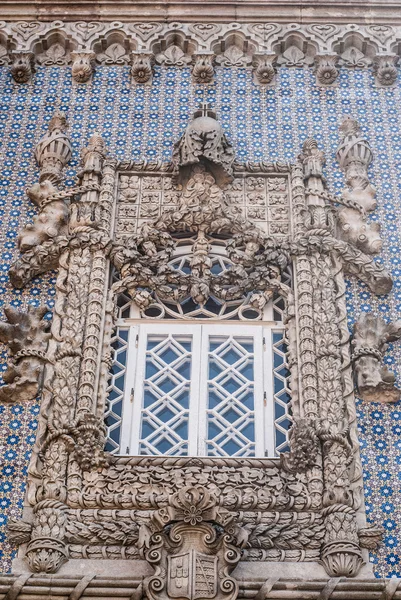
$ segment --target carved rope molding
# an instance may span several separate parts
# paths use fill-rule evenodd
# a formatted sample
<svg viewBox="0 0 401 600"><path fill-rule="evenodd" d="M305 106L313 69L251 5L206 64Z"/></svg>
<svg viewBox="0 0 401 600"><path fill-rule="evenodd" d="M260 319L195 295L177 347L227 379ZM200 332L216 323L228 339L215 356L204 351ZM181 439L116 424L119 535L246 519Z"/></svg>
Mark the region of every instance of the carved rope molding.
<svg viewBox="0 0 401 600"><path fill-rule="evenodd" d="M379 230L368 227L365 214L375 208L374 193L367 170L373 155L356 122L348 118L341 127L338 154L339 166L346 174L346 187L338 197L328 192L323 174L324 157L315 140L307 139L295 163L236 163L234 151L212 109L202 106L175 145L171 164L123 161L108 158L104 140L95 133L82 151L80 176L65 214L64 196L56 188L71 154L65 117L57 110L36 150L41 182L30 189L44 219L35 220L28 233L40 241L33 248L24 229L20 236L21 255L9 271L15 285L22 287L35 275L58 266L55 306L47 354L37 440L30 467L28 500L33 508L28 520L9 524L14 542L28 545L20 552L33 572L54 573L68 560L144 560L158 568L156 578L144 582L148 598L163 600L174 588L174 555L185 553L188 568L195 574L198 562L207 573L209 597L219 584L223 597L235 598L239 587L229 573L242 554L242 561L322 563L329 576L356 576L365 558L363 548L373 548L381 536L379 528L365 526L349 342L346 320L344 273L348 271L365 281L375 293L388 293L392 284L389 274L372 259L380 246ZM202 285L188 286L188 293L204 301L210 288L223 290L221 281L209 273L204 236L223 231L228 236L227 253L236 266L230 275L230 295L252 292L253 306L263 307L275 289L287 297L286 332L289 347L294 425L291 435L290 452L279 459L237 458L140 457L107 456L104 452L103 418L110 361L110 339L116 320L116 296L123 291L144 311L154 292L175 293L166 274L174 246L172 234L178 230L196 234L198 279ZM131 174L138 178L153 174L169 179L178 203L149 219L138 233L128 231L122 241L114 227L118 219L118 180ZM268 234L251 219L244 218L229 201L229 187L245 177L280 182L291 201L289 229ZM57 203L55 233L43 228L48 203ZM291 259L296 283L292 292L281 280L281 273ZM109 288L109 271L111 264L120 272L120 279ZM179 280L180 290L188 285L188 278Z"/></svg>
<svg viewBox="0 0 401 600"><path fill-rule="evenodd" d="M335 86L340 67L351 68L372 68L377 87L392 87L397 79L397 65L401 50L401 27L385 25L359 25L313 24L309 25L268 23L167 23L145 22L131 23L111 22L13 22L7 23L3 21L0 25L0 65L10 65L11 74L17 83L26 83L31 79L37 66L72 66L72 76L75 83L89 82L96 65L131 65L132 82L151 86L154 65L184 67L191 67L194 84L212 84L215 70L221 66L237 68L253 68L254 82L260 85L274 85L276 67L314 67L317 84L321 86Z"/></svg>

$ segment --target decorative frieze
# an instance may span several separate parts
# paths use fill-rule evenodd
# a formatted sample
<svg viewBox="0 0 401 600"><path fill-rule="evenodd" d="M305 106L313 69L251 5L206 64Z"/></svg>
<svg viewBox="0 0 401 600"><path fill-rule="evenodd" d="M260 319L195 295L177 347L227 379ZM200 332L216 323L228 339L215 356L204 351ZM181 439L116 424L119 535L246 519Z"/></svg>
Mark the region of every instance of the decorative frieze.
<svg viewBox="0 0 401 600"><path fill-rule="evenodd" d="M377 85L385 87L393 85L397 77L398 56L394 52L401 39L401 27L380 26L317 24L313 25L264 23L150 23L92 22L89 29L84 22L31 22L28 28L25 23L1 23L0 32L9 38L8 46L0 46L0 64L12 63L10 68L16 82L25 83L32 77L34 61L43 66L68 65L72 62L72 75L75 82L84 83L90 79L96 62L103 65L129 65L131 52L133 82L146 83L150 82L149 69L152 65L147 56L154 54L156 65L189 68L193 65L193 80L195 84L211 83L213 66L211 56L215 55L215 67L254 68L255 83L263 85L271 84L274 79L273 66L276 56L278 65L293 68L315 67L318 86L335 85L339 67L362 69L373 67ZM7 48L18 48L7 56Z"/></svg>

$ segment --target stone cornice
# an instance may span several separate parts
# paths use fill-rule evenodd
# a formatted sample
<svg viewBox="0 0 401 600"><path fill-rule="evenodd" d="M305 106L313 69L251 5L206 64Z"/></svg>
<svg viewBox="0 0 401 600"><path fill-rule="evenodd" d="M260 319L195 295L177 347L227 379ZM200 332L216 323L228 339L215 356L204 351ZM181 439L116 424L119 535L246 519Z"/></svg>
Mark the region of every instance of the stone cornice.
<svg viewBox="0 0 401 600"><path fill-rule="evenodd" d="M397 78L397 65L401 51L401 25L370 25L322 23L240 22L214 22L210 20L192 23L184 22L158 22L147 20L136 22L110 21L54 21L0 21L0 65L9 65L15 82L24 83L30 80L37 66L71 66L72 79L79 84L89 81L97 65L131 65L132 81L151 86L154 66L191 66L194 83L212 83L215 67L253 68L255 84L274 85L276 66L315 68L317 84L322 86L336 85L338 67L353 68L372 68L377 87L390 87L395 85Z"/></svg>
<svg viewBox="0 0 401 600"><path fill-rule="evenodd" d="M215 22L273 21L281 23L297 22L306 24L330 22L336 24L354 23L361 24L401 24L401 3L376 0L370 2L345 0L338 2L307 0L296 2L292 0L241 0L234 2L226 0L184 0L160 0L153 2L142 0L83 0L79 2L67 2L63 0L38 0L31 2L24 0L2 0L0 10L0 19L13 21L30 20L52 21L56 19L64 21L78 20L87 21L107 21L120 20L126 22L137 22L143 20L162 22L172 22L178 20L185 22L197 22L207 14L209 20Z"/></svg>

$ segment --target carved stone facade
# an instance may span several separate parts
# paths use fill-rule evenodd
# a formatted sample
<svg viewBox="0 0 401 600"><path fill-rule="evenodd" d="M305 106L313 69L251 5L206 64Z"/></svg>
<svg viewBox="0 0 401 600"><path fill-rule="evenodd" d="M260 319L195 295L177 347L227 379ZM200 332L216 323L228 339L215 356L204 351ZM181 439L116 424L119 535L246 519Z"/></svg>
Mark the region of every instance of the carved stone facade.
<svg viewBox="0 0 401 600"><path fill-rule="evenodd" d="M63 197L70 198L65 225L35 244L20 243L22 255L11 268L14 285L24 286L30 278L58 265L58 286L43 391L39 432L30 470L31 522L11 523L13 540L26 545L22 553L33 573L55 573L70 559L143 559L157 570L143 583L147 598L237 598L239 584L229 575L239 561L321 563L330 577L356 577L363 564L363 550L378 533L364 523L360 482L359 452L354 429L351 361L345 316L343 271L357 275L376 293L388 292L392 283L389 274L369 256L374 248L367 227L367 244L359 244L359 238L342 235L345 224L373 207L373 189L366 176L371 154L367 140L358 137L358 123L345 121L338 156L351 190L339 196L328 193L322 171L325 158L314 140L305 141L299 163L243 164L235 162L234 151L212 109L203 105L177 142L170 165L122 163L108 157L104 140L95 133L82 151L78 185ZM126 458L104 454L104 430L99 416L104 410L111 337L118 294L125 292L143 312L156 294L163 302L189 297L203 306L211 293L232 301L250 293L249 305L259 311L278 291L288 299L287 325L292 367L293 411L296 416L288 455L279 459L189 458ZM60 196L54 187L69 156L69 141L64 132L66 120L58 112L50 123L49 133L37 146L36 157L41 169L39 189L48 190L43 211ZM177 242L173 235L180 231L195 236L189 260L191 275L178 273L169 263ZM226 251L234 267L218 275L210 270L211 235L224 234ZM297 293L295 297L281 278L290 260L293 264ZM108 264L119 271L119 280L108 291ZM23 356L35 368L37 357ZM379 345L394 337L382 334ZM17 317L29 327L28 316Z"/></svg>
<svg viewBox="0 0 401 600"><path fill-rule="evenodd" d="M149 95L162 69L185 69L199 91L193 116L175 137L170 161L137 160L108 151L106 139L93 129L81 156L78 180L67 184L69 164L76 146L74 130L68 128L69 113L56 110L45 134L36 144L37 180L26 193L38 208L38 215L18 235L19 256L10 267L10 281L19 290L50 270L57 269L56 295L50 334L43 307L24 311L6 308L7 323L0 323L0 340L8 346L8 364L0 401L26 403L42 392L37 438L29 469L29 486L23 520L9 520L9 538L20 547L15 571L25 573L13 589L29 589L28 571L43 578L57 573L55 586L81 569L90 579L76 583L81 594L96 573L111 571L117 560L121 577L131 577L129 598L154 600L171 598L234 600L254 589L258 599L276 587L271 574L301 566L307 579L331 578L347 592L349 584L336 578L361 578L369 576L367 549L374 549L384 535L381 526L366 522L353 385L363 400L394 402L400 398L393 374L381 366L385 345L399 338L399 322L392 325L369 314L356 323L352 343L348 332L344 277L349 274L365 284L374 295L388 294L393 278L376 258L382 247L379 224L375 221L377 172L372 177L373 145L354 118L345 118L340 126L336 173L345 177L345 189L334 194L323 173L327 161L320 142L305 135L288 162L241 161L224 123L224 98L219 112L203 101L223 70L246 70L263 95L276 86L278 68L314 72L318 88L336 89L342 69L371 69L377 89L395 86L401 31L396 27L326 25L162 23L35 23L25 26L19 23L0 24L0 60L9 66L15 88L29 83L37 68L62 65L71 71L75 91L91 85L102 68L127 67L130 88ZM106 452L103 416L107 395L113 330L116 324L119 297L125 294L143 316L151 305L191 300L203 307L212 294L230 302L243 300L258 313L279 293L285 300L286 339L288 344L293 420L289 452L275 458L109 456ZM180 272L170 264L183 234L191 237L188 273ZM212 246L217 238L233 267L219 274L211 271ZM290 264L295 278L291 287L284 277ZM393 593L379 583L378 592ZM133 130L141 119L126 123Z"/></svg>

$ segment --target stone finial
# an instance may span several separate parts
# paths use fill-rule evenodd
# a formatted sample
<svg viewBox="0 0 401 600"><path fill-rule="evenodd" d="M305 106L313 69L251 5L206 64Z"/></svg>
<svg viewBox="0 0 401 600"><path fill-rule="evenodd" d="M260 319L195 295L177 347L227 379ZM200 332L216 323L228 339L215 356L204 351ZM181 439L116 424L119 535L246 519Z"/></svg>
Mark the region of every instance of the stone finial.
<svg viewBox="0 0 401 600"><path fill-rule="evenodd" d="M198 53L194 55L194 65L192 69L192 78L194 83L201 84L209 84L213 83L214 74L213 62L216 56L212 53L203 52L205 53Z"/></svg>
<svg viewBox="0 0 401 600"><path fill-rule="evenodd" d="M220 187L232 180L233 163L235 156L233 147L224 134L221 124L217 121L215 113L207 104L203 104L202 108L194 112L193 119L186 128L180 140L175 143L172 160L176 176L182 182L188 179L192 166L200 163L213 173L217 183Z"/></svg>
<svg viewBox="0 0 401 600"><path fill-rule="evenodd" d="M77 83L84 83L88 81L91 77L95 69L95 60L96 56L94 52L86 50L87 51L79 51L71 53L72 62L72 71L71 71L73 80Z"/></svg>
<svg viewBox="0 0 401 600"><path fill-rule="evenodd" d="M394 85L398 77L398 73L397 64L400 58L396 55L389 54L379 55L381 54L375 56L373 67L373 72L375 76L376 85L380 87L390 87Z"/></svg>
<svg viewBox="0 0 401 600"><path fill-rule="evenodd" d="M8 322L0 322L0 341L8 346L9 350L8 365L3 375L4 385L0 387L0 401L4 402L19 403L32 400L39 394L44 365L47 361L46 352L50 333L48 333L49 322L42 320L47 311L47 307L37 307L29 306L27 312L21 312L12 307L5 307L4 312Z"/></svg>
<svg viewBox="0 0 401 600"><path fill-rule="evenodd" d="M401 338L401 321L387 323L379 316L375 316L369 312L360 316L354 327L352 344L354 348L353 355L355 381L358 394L363 400L375 402L389 403L398 401L401 396L401 391L394 386L395 376L387 367L382 365L383 353L386 349L388 344Z"/></svg>
<svg viewBox="0 0 401 600"><path fill-rule="evenodd" d="M81 152L81 159L82 169L78 175L81 179L86 174L90 174L101 175L103 162L107 154L106 143L99 133L95 132L88 140L88 144Z"/></svg>
<svg viewBox="0 0 401 600"><path fill-rule="evenodd" d="M145 84L150 85L152 81L153 77L153 67L155 62L155 58L153 53L149 52L132 52L131 55L132 66L131 69L131 75L134 82L138 84Z"/></svg>
<svg viewBox="0 0 401 600"><path fill-rule="evenodd" d="M339 58L337 54L321 54L315 56L315 72L316 76L317 84L321 86L329 86L333 85L336 81L339 75L339 71L336 66Z"/></svg>
<svg viewBox="0 0 401 600"><path fill-rule="evenodd" d="M274 66L277 60L277 55L274 53L268 53L264 54L253 54L253 68L254 82L260 85L268 85L273 83L275 77L276 71Z"/></svg>
<svg viewBox="0 0 401 600"><path fill-rule="evenodd" d="M31 78L35 70L34 65L34 56L33 52L29 51L12 51L11 54L12 62L10 66L10 71L13 78L17 83L27 83Z"/></svg>
<svg viewBox="0 0 401 600"><path fill-rule="evenodd" d="M372 161L373 157L369 143L362 135L359 123L354 119L347 117L340 127L340 132L342 139L337 151L337 159L341 168L345 172L346 182L350 189L343 192L344 197L348 198L356 202L366 211L371 211L376 208L375 193L374 187L370 184L368 174L368 167Z"/></svg>
<svg viewBox="0 0 401 600"><path fill-rule="evenodd" d="M40 182L48 180L57 185L61 180L61 176L62 170L71 158L72 149L70 140L66 133L68 126L67 120L65 114L57 109L50 120L47 133L41 139L36 146L35 155L38 164L40 168Z"/></svg>

